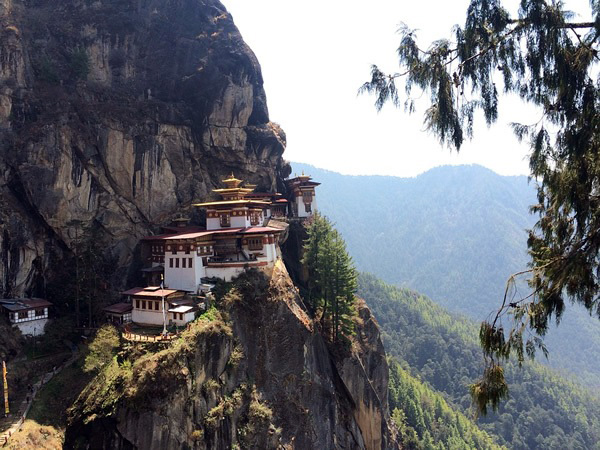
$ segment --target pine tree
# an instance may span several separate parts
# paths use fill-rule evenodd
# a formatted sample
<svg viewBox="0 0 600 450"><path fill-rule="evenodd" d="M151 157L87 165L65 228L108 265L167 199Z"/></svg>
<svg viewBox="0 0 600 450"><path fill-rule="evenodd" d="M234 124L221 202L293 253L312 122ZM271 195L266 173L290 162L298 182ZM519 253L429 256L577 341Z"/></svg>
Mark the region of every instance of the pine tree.
<svg viewBox="0 0 600 450"><path fill-rule="evenodd" d="M315 214L307 226L308 237L304 245L304 256L302 261L308 271L309 277L308 285L309 301L318 315L323 330L331 336L331 340L335 342L344 336L349 336L353 331L353 318L355 314L354 303L354 296L357 286L357 274L351 259L346 250L345 243L338 232L325 217Z"/></svg>
<svg viewBox="0 0 600 450"><path fill-rule="evenodd" d="M459 151L465 138L472 135L475 110L482 111L488 126L498 118L499 88L539 107L542 113L532 121L533 125L513 124L518 139L527 139L531 145L530 162L531 175L538 181L538 203L531 208L540 217L528 240L531 268L509 278L500 309L495 316L481 326L480 337L486 360L485 376L471 388L476 403L484 413L489 403L495 408L508 392L500 362L513 353L521 361L527 356L533 358L537 349L546 352L542 339L553 317L559 323L567 299L579 303L600 319L600 143L600 83L594 65L599 61L600 37L600 0L590 0L592 22L576 22L560 1L521 0L517 18L513 18L499 0L471 0L464 27L455 27L453 39L436 40L426 51L418 47L415 30L403 26L398 53L403 72L387 75L373 65L370 82L363 84L362 91L374 94L377 109L388 102L415 111L410 95L414 87L429 94L431 103L425 114L426 126L443 142ZM518 297L514 288L516 279L526 276L532 289L529 295ZM402 103L397 84L402 79L409 99ZM503 319L508 315L515 319L514 325L503 327Z"/></svg>

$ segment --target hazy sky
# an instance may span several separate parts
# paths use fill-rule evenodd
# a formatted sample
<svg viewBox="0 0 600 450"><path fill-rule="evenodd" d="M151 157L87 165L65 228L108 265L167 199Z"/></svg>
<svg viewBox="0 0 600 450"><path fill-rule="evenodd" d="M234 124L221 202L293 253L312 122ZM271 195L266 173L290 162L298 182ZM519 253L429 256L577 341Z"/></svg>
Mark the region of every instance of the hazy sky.
<svg viewBox="0 0 600 450"><path fill-rule="evenodd" d="M375 111L372 96L357 96L357 89L369 78L370 64L376 64L390 72L397 71L398 25L402 22L418 30L420 46L427 47L432 40L450 36L451 26L464 22L467 0L423 0L417 1L393 0L315 0L293 1L271 0L222 0L232 15L245 40L257 56L262 68L271 120L280 124L287 134L288 147L284 155L286 159L305 163L347 174L370 174L414 176L438 165L478 163L504 175L528 174L527 145L518 143L508 126L510 122L534 123L539 119L540 113L514 99L502 102L499 122L488 129L481 116L476 119L474 140L466 144L458 155L439 144L436 138L425 131L422 120L423 107L411 116L388 105L380 114ZM565 2L572 10L588 13L588 0L570 0ZM506 5L517 5L519 1L509 0Z"/></svg>

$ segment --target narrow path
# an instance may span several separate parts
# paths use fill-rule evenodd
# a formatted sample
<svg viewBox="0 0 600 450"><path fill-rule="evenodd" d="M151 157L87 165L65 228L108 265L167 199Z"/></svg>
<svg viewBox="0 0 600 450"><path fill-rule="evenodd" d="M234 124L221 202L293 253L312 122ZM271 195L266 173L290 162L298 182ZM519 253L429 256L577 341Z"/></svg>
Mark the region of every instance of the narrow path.
<svg viewBox="0 0 600 450"><path fill-rule="evenodd" d="M0 446L5 446L8 442L10 438L15 432L19 430L25 420L35 398L41 387L48 383L54 376L62 371L66 367L72 364L78 358L78 351L74 350L71 357L61 365L55 369L43 375L40 380L33 385L33 391L20 404L17 409L19 419L10 425L8 429L0 437Z"/></svg>

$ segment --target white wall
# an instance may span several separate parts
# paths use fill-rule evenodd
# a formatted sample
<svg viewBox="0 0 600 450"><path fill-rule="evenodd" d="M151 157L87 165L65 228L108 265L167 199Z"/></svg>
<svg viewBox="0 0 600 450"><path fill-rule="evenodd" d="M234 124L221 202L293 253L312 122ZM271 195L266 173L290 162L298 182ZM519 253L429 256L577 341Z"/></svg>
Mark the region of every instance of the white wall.
<svg viewBox="0 0 600 450"><path fill-rule="evenodd" d="M164 288L182 290L192 292L196 292L201 277L205 276L203 268L201 266L201 258L193 251L187 254L183 251L174 254L170 251L166 251L165 255L164 276ZM175 259L172 268L170 262L171 258L179 258L179 268L175 267ZM182 260L184 257L186 261L186 268L182 267ZM190 257L192 260L192 268L188 267Z"/></svg>
<svg viewBox="0 0 600 450"><path fill-rule="evenodd" d="M183 326L194 319L195 314L194 310L190 312L186 313L183 314L183 320L179 320L180 314L178 313L168 313L167 321L171 323L175 324L179 326ZM177 319L173 318L177 316Z"/></svg>
<svg viewBox="0 0 600 450"><path fill-rule="evenodd" d="M220 219L218 218L208 218L206 219L207 223L207 230L213 230L220 229Z"/></svg>
<svg viewBox="0 0 600 450"><path fill-rule="evenodd" d="M295 197L295 201L298 206L298 217L302 217L301 218L310 216L315 210L316 204L314 197L313 196L313 200L311 203L311 212L307 212L305 208L305 206L302 195Z"/></svg>
<svg viewBox="0 0 600 450"><path fill-rule="evenodd" d="M146 324L161 325L163 324L163 318L162 309L157 311L155 310L139 310L134 307L132 311L132 321L136 323ZM165 307L168 308L168 305L165 301ZM167 312L167 324L168 322L168 314Z"/></svg>
<svg viewBox="0 0 600 450"><path fill-rule="evenodd" d="M44 329L49 320L48 318L42 318L40 319L32 320L21 322L15 325L21 330L21 334L28 335L34 335L38 336L44 334Z"/></svg>

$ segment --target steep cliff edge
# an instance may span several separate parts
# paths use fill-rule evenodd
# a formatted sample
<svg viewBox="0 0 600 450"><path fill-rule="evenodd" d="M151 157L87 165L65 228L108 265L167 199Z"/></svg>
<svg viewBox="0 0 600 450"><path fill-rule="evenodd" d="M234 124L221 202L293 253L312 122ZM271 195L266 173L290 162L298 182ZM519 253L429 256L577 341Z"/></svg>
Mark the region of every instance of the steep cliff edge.
<svg viewBox="0 0 600 450"><path fill-rule="evenodd" d="M279 264L270 280L258 272L249 272L241 276L224 296L218 313L214 310L205 318L196 320L180 341L162 348L144 344L127 347L85 390L73 407L65 445L69 447L164 449L295 448L300 449L367 448L371 449L398 448L393 427L389 422L387 408L388 369L377 326L365 305L361 304L356 336L350 350L335 356L302 308L300 299L283 265Z"/></svg>
<svg viewBox="0 0 600 450"><path fill-rule="evenodd" d="M123 279L139 237L199 199L207 198L222 176L231 173L266 190L282 189L281 181L290 171L282 156L286 141L284 132L269 120L260 67L251 50L245 45L228 12L218 0L27 0L0 0L0 295L44 294L44 287L52 275L51 259L62 260L72 246L78 229L94 223L110 241L108 251L117 257Z"/></svg>

